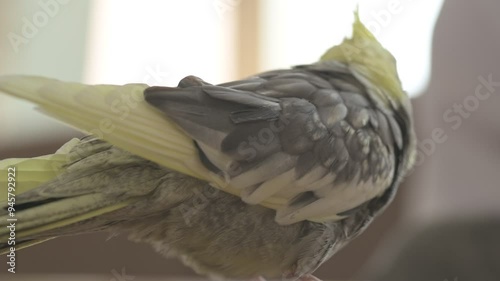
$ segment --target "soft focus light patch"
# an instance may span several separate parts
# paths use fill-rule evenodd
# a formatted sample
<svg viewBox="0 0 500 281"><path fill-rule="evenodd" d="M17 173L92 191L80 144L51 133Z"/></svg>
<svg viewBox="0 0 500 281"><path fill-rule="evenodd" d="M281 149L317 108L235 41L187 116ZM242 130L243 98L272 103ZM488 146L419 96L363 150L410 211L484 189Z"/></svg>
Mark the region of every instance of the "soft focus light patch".
<svg viewBox="0 0 500 281"><path fill-rule="evenodd" d="M222 11L211 1L197 0L158 1L150 0L139 1L123 0L101 0L93 2L88 51L88 60L85 79L85 83L112 83L121 84L135 82L146 83L152 85L176 85L180 79L191 74L199 76L211 83L219 83L229 79L234 71L233 47L232 43L234 12L230 9Z"/></svg>
<svg viewBox="0 0 500 281"><path fill-rule="evenodd" d="M432 34L435 23L443 2L442 0L423 0L419 1L403 0L362 0L358 1L322 0L311 1L303 0L274 0L270 1L262 1L262 10L263 14L261 50L262 56L260 65L262 69L282 68L298 64L315 62L323 52L333 45L340 43L345 36L350 36L353 12L358 4L361 19L383 44L396 58L398 62L398 70L405 89L412 95L420 94L428 83L430 76L431 44Z"/></svg>

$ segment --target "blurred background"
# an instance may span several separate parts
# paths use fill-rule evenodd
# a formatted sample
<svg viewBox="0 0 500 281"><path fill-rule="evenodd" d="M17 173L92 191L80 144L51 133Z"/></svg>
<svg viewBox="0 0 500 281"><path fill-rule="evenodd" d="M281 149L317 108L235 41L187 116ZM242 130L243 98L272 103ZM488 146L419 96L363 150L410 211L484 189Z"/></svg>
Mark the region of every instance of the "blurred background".
<svg viewBox="0 0 500 281"><path fill-rule="evenodd" d="M406 0L349 1L333 0L187 0L158 1L104 0L99 1L63 0L32 0L16 1L0 0L0 74L29 74L46 76L68 81L119 84L138 82L153 85L174 85L186 75L195 75L215 84L244 77L260 71L316 61L324 51L350 34L354 8L359 5L361 18L367 26L396 57L403 86L413 98L415 122L419 140L417 166L403 185L393 204L366 232L317 270L317 277L330 280L482 280L500 280L500 57L497 52L500 48L500 2L493 0L466 1ZM129 242L123 237L109 239L105 233L61 238L18 252L16 279L6 273L5 256L0 257L1 280L55 280L78 276L92 280L144 280L195 276L192 271L173 259L166 260L147 246ZM0 94L0 158L36 156L53 152L70 138L81 134L36 112L32 105Z"/></svg>

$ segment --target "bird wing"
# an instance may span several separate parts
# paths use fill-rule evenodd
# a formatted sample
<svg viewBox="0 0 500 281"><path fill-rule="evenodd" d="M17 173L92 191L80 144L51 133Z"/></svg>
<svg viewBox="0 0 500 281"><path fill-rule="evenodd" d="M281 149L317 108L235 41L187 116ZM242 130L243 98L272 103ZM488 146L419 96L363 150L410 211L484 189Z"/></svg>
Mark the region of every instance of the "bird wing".
<svg viewBox="0 0 500 281"><path fill-rule="evenodd" d="M402 137L397 122L378 108L369 98L364 86L350 74L346 67L339 65L303 66L295 69L273 71L246 79L215 86L190 75L180 82L178 87L152 87L145 90L145 100L160 110L184 130L195 142L204 166L212 172L225 178L225 185L249 204L261 204L271 206L277 210L277 221L283 225L307 219L320 221L343 218L351 211L383 193L392 184L396 163L394 151Z"/></svg>
<svg viewBox="0 0 500 281"><path fill-rule="evenodd" d="M91 86L38 77L18 76L7 76L0 78L0 91L35 102L44 113L84 131L88 132L132 153L171 169L204 180L225 191L241 197L246 203L263 205L277 210L276 220L283 225L303 220L320 221L343 218L353 209L382 193L392 183L395 163L393 150L400 135L391 118L375 107L366 94L362 85L343 68L328 72L304 68L270 72L254 77L217 86L211 85L193 76L183 79L177 87L148 87L143 84L131 84L122 86L104 85Z"/></svg>
<svg viewBox="0 0 500 281"><path fill-rule="evenodd" d="M197 154L191 139L179 130L176 125L171 122L144 101L143 92L148 86L144 84L129 84L121 86L109 85L86 85L77 83L65 82L41 77L27 76L2 76L0 80L0 91L35 103L42 112L76 128L96 136L137 155L189 175L204 179L205 173L200 165L197 165ZM197 171L200 166L203 171Z"/></svg>

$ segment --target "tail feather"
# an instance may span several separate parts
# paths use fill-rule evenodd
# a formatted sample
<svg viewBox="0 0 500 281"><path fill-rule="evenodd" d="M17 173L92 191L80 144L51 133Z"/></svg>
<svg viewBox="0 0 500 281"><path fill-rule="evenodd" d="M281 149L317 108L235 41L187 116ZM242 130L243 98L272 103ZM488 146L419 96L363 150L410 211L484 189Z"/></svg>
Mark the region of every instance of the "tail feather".
<svg viewBox="0 0 500 281"><path fill-rule="evenodd" d="M126 196L120 198L96 191L92 185L88 186L87 193L79 191L80 186L72 186L68 174L79 173L84 168L81 160L89 158L107 157L98 153L104 150L112 149L112 145L94 139L88 140L73 139L67 143L54 154L29 159L7 159L0 161L1 182L2 186L12 186L11 190L1 188L0 207L0 253L10 250L9 239L12 231L15 231L17 249L40 243L56 236L69 234L72 230L69 226L125 207L141 198ZM95 173L88 176L92 184L92 177L99 177L100 167L88 165L87 169ZM114 163L98 158L96 162L107 163L113 167L118 167L124 163ZM66 189L74 187L78 191L73 194L67 193ZM53 185L60 188L53 190L46 190ZM8 227L12 222L15 226L15 230ZM66 227L64 232L54 231Z"/></svg>
<svg viewBox="0 0 500 281"><path fill-rule="evenodd" d="M99 215L122 208L128 205L130 200L126 200L119 203L102 194L89 194L56 201L45 204L17 212L14 217L7 214L0 217L0 222L8 222L9 217L17 219L16 228L16 238L22 239L29 238L38 233L39 233L71 224ZM0 229L0 241L5 241L9 236L10 231L8 227L4 227Z"/></svg>
<svg viewBox="0 0 500 281"><path fill-rule="evenodd" d="M0 215L4 214L8 201L8 192L13 196L18 196L35 188L41 184L49 181L61 173L62 167L69 162L68 152L80 141L75 138L68 142L63 146L54 154L47 155L33 158L13 158L0 161L0 185L12 188L10 193L8 188L4 188L0 189Z"/></svg>
<svg viewBox="0 0 500 281"><path fill-rule="evenodd" d="M62 168L68 161L67 153L80 141L75 138L65 144L54 154L47 155L33 158L16 158L0 160L0 185L8 187L11 182L12 189L5 188L0 190L0 215L2 218L2 222L6 222L10 218L15 218L15 214L11 217L8 210L9 205L13 208L14 213L17 205L9 204L8 198L15 198L20 195L32 190L40 185L53 179L61 172ZM7 240L10 236L10 230L3 226L2 231L6 231L7 237L0 237L0 254L8 253L13 246L17 250L44 242L53 238L36 239L12 241ZM24 203L20 200L14 203L19 204ZM12 179L10 182L8 177Z"/></svg>

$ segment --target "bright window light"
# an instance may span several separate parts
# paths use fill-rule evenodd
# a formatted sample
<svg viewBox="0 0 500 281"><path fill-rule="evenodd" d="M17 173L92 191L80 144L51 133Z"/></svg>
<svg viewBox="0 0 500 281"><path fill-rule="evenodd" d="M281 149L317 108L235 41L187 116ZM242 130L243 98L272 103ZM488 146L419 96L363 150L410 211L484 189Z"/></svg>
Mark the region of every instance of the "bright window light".
<svg viewBox="0 0 500 281"><path fill-rule="evenodd" d="M262 28L263 39L260 46L262 55L260 65L262 69L282 68L294 65L314 62L330 47L341 42L345 36L350 36L353 19L353 12L358 4L361 19L388 50L394 55L398 62L398 71L404 87L411 95L416 95L422 92L427 85L430 77L431 47L432 32L444 0L423 0L419 1L405 0L362 0L358 1L324 0L274 0L270 1L262 1L263 20L261 24Z"/></svg>
<svg viewBox="0 0 500 281"><path fill-rule="evenodd" d="M121 84L137 82L153 85L177 85L178 81L188 75L196 75L211 83L221 83L229 79L234 71L233 45L234 11L220 11L213 1L197 0L158 1L154 0L135 1L131 0L94 0L91 12L88 60L84 82L89 83L102 83Z"/></svg>

